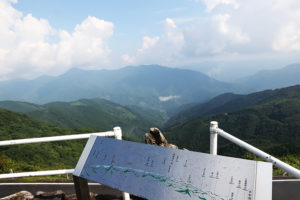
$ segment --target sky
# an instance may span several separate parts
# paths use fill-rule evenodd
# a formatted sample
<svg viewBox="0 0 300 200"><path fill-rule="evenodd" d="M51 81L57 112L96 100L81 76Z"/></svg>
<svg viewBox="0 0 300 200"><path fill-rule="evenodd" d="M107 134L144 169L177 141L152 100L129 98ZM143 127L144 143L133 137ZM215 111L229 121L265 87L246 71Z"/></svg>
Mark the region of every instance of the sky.
<svg viewBox="0 0 300 200"><path fill-rule="evenodd" d="M186 68L201 71L214 78L228 81L252 74L262 69L275 69L290 64L300 62L300 0L159 0L112 0L108 1L98 0L0 0L0 81L21 78L31 79L41 75L59 75L74 67L88 70L101 69L115 69L130 65L138 65L157 64L172 67Z"/></svg>

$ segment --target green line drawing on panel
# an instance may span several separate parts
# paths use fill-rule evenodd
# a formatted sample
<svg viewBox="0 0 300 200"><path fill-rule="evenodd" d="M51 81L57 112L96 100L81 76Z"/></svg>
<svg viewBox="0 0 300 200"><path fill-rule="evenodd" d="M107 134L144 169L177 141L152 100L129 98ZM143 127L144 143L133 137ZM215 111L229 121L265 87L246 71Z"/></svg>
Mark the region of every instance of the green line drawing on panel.
<svg viewBox="0 0 300 200"><path fill-rule="evenodd" d="M116 173L123 174L129 174L133 175L138 178L148 178L148 179L153 181L157 181L161 183L165 183L168 188L172 188L173 190L190 198L195 197L198 199L203 200L223 200L225 199L215 194L210 191L204 191L200 189L189 183L176 179L172 177L163 176L158 174L156 174L142 170L129 168L125 168L120 166L106 165L90 165L85 167L86 174L88 170L96 174L98 170L104 170L104 174L112 175Z"/></svg>

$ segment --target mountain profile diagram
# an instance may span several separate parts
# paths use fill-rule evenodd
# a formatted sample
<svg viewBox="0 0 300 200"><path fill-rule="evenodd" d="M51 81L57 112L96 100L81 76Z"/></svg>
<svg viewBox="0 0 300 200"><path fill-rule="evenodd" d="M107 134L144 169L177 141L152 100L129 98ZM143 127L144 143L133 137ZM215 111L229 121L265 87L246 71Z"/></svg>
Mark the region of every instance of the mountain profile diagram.
<svg viewBox="0 0 300 200"><path fill-rule="evenodd" d="M272 200L272 164L264 162L248 160L183 150L173 149L132 142L100 137L98 136L91 136L74 171L74 175L92 181L151 200L184 200L182 199L194 200Z"/></svg>

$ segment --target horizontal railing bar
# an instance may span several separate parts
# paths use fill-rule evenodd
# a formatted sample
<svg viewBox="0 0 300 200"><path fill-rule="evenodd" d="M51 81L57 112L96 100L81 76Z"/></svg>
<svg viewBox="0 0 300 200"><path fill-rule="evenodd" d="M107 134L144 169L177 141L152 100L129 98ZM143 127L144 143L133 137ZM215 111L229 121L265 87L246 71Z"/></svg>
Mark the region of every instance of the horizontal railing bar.
<svg viewBox="0 0 300 200"><path fill-rule="evenodd" d="M27 144L43 142L63 141L66 140L73 140L89 138L91 136L89 135L94 135L106 137L113 136L115 135L113 131L110 131L106 132L89 133L70 135L56 136L46 137L36 138L20 139L12 140L0 141L0 146L5 146L21 144Z"/></svg>
<svg viewBox="0 0 300 200"><path fill-rule="evenodd" d="M0 179L13 178L25 177L40 176L55 175L68 174L72 174L74 171L74 169L65 169L61 170L56 170L40 171L28 172L14 173L4 174L0 174Z"/></svg>
<svg viewBox="0 0 300 200"><path fill-rule="evenodd" d="M85 139L90 137L91 135L95 135L103 137L115 136L115 132L113 131L109 131L105 132L87 133L71 135L56 136L46 137L36 138L20 139L12 140L0 141L0 146L5 146L23 144L39 143L46 142L62 141L69 140ZM62 174L72 174L74 170L75 169L64 169L62 170L54 170L44 171L26 172L18 173L0 174L0 179L11 178L25 177L36 176L57 175Z"/></svg>
<svg viewBox="0 0 300 200"><path fill-rule="evenodd" d="M279 179L277 180L273 180L273 182L300 182L300 179Z"/></svg>
<svg viewBox="0 0 300 200"><path fill-rule="evenodd" d="M253 146L231 135L223 130L219 128L212 128L211 126L210 131L210 132L215 133L234 143L247 150L253 153L263 159L269 162L274 163L272 164L287 172L291 174L297 178L300 178L300 170L297 169L268 154Z"/></svg>

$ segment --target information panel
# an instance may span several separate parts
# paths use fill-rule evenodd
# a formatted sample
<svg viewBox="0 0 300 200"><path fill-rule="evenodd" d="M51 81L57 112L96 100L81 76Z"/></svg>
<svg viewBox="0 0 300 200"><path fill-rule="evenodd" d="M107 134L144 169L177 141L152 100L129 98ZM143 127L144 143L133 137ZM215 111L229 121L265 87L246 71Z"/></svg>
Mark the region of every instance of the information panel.
<svg viewBox="0 0 300 200"><path fill-rule="evenodd" d="M197 200L271 200L272 188L272 164L267 163L208 154L167 148L101 137L91 136L77 165L75 170L74 175L132 194L152 200L170 199L171 200L181 200L186 199Z"/></svg>

